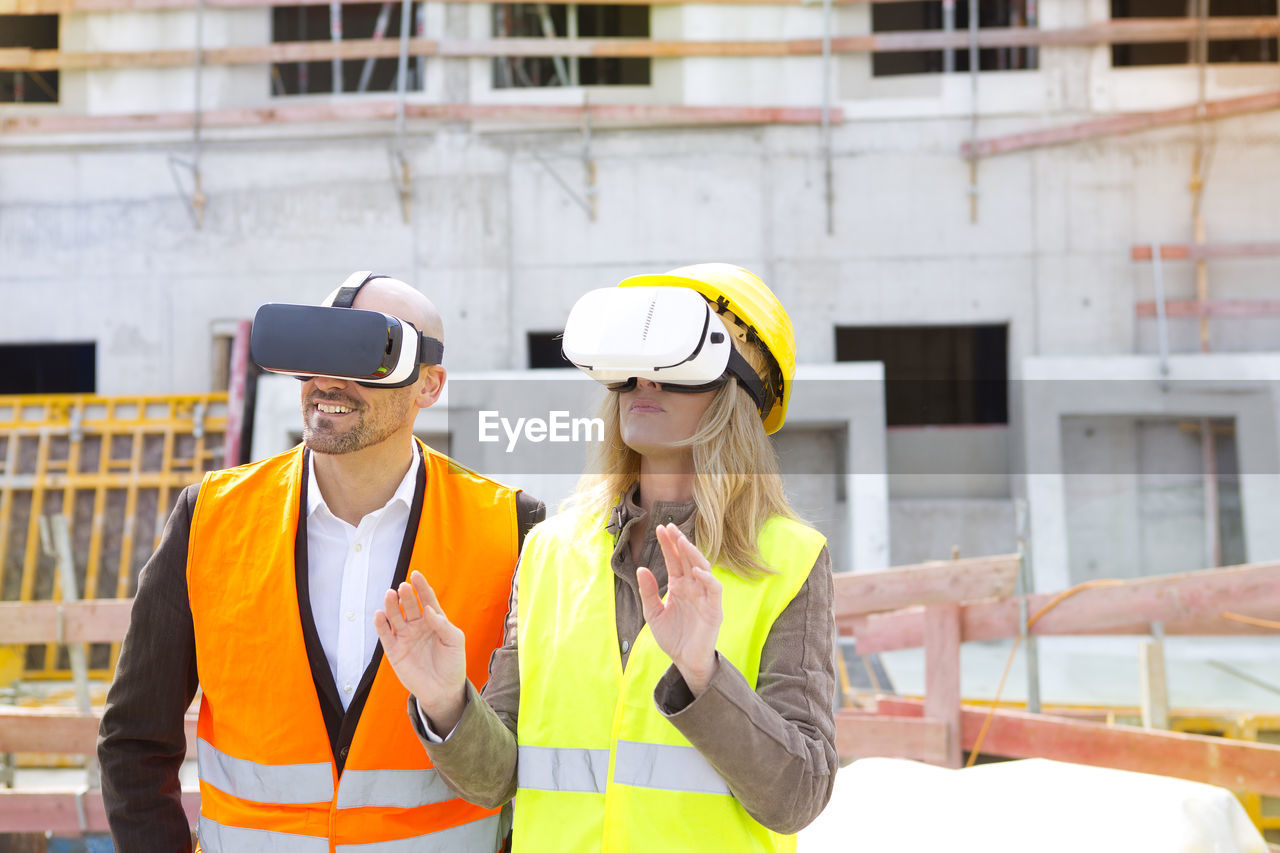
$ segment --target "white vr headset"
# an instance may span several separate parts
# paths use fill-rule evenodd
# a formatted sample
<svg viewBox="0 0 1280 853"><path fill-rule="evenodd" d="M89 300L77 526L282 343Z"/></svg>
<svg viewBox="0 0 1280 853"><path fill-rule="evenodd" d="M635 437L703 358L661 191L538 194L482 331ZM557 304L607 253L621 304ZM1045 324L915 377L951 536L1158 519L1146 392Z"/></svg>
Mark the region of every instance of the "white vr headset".
<svg viewBox="0 0 1280 853"><path fill-rule="evenodd" d="M251 355L262 370L292 375L303 380L318 376L350 380L369 387L399 388L410 385L418 378L420 364L441 364L444 345L437 339L424 335L410 323L385 313L351 308L356 295L369 280L387 277L360 271L353 274L319 306L271 303L261 306L256 313L251 332Z"/></svg>
<svg viewBox="0 0 1280 853"><path fill-rule="evenodd" d="M718 388L733 376L755 400L758 408L764 407L765 387L752 367L733 346L730 333L712 305L698 291L680 287L621 287L592 290L580 298L571 311L564 330L562 349L565 358L611 390L623 391L633 389L638 378L649 379L668 391L696 393Z"/></svg>

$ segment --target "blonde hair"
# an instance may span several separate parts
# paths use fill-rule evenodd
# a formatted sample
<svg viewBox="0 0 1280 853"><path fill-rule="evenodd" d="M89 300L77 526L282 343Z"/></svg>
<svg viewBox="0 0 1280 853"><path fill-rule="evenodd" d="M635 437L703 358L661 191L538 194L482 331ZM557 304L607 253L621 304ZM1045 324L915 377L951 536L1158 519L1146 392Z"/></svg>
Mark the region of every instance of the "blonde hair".
<svg viewBox="0 0 1280 853"><path fill-rule="evenodd" d="M772 515L797 518L786 498L774 448L766 434L754 399L732 378L718 389L692 436L676 445L692 447L694 467L694 503L696 507L693 542L709 561L748 579L774 573L760 555L756 540L764 524ZM610 511L639 479L641 456L622 441L619 410L619 392L609 391L598 413L604 423L604 440L596 445L590 462L567 506L592 517ZM767 355L758 347L745 342L745 333L734 336L734 344L758 374L766 374ZM736 319L726 312L725 325L733 330Z"/></svg>

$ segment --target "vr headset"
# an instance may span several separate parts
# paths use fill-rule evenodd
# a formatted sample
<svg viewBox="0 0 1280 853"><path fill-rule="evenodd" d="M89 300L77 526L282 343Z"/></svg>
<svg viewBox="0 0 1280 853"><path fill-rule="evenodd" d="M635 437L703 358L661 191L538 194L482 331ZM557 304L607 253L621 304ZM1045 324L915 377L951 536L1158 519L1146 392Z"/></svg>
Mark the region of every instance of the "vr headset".
<svg viewBox="0 0 1280 853"><path fill-rule="evenodd" d="M766 400L765 387L752 367L733 346L730 333L710 303L695 290L679 287L624 287L592 290L580 298L571 311L564 330L562 350L566 359L612 391L633 390L639 377L651 380L667 391L694 393L712 390L735 377L761 408Z"/></svg>
<svg viewBox="0 0 1280 853"><path fill-rule="evenodd" d="M319 376L355 381L366 387L393 388L407 387L418 379L420 364L440 365L443 355L443 342L419 332L412 324L386 313L351 308L356 295L368 281L388 277L361 270L353 274L319 306L273 303L262 305L256 313L251 331L251 355L257 366L267 371L291 375L303 380Z"/></svg>

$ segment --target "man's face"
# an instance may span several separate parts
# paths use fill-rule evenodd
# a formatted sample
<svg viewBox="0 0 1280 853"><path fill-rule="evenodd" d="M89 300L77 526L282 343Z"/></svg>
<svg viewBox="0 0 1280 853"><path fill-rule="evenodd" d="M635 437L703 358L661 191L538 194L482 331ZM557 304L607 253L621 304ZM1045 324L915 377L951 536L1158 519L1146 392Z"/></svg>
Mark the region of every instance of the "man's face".
<svg viewBox="0 0 1280 853"><path fill-rule="evenodd" d="M399 432L411 431L416 409L417 384L401 388L366 388L353 381L315 377L304 382L302 388L303 442L314 452L336 455L358 451L387 440Z"/></svg>

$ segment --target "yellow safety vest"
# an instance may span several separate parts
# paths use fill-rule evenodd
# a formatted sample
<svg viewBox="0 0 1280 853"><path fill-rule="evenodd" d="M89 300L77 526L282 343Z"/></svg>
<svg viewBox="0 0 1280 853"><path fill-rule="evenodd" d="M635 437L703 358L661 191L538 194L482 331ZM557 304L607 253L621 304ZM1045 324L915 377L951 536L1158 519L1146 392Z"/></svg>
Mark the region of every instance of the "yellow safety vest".
<svg viewBox="0 0 1280 853"><path fill-rule="evenodd" d="M672 662L658 646L647 625L640 630L624 671L617 640L614 579L609 563L615 542L599 520L568 512L538 526L527 536L519 568L518 623L521 687L517 734L519 753L513 848L536 851L795 851L795 835L778 835L757 822L744 810L719 774L656 708L652 690ZM718 566L712 571L723 586L724 620L717 639L717 652L756 687L762 648L775 620L799 592L826 541L820 533L798 522L774 516L764 526L757 542L765 562L777 573L750 581Z"/></svg>

